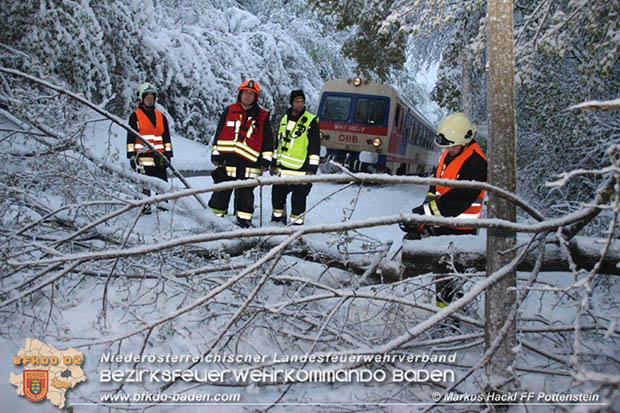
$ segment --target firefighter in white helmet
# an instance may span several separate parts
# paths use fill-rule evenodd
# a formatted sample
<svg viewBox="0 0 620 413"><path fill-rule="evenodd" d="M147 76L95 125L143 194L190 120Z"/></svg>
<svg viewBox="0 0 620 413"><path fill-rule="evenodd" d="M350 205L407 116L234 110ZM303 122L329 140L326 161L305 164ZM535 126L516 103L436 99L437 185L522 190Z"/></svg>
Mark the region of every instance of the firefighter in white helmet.
<svg viewBox="0 0 620 413"><path fill-rule="evenodd" d="M435 144L440 147L445 148L440 158L434 174L436 178L485 182L487 178L487 159L479 145L475 140L477 130L467 115L461 112L457 112L450 115L441 121L437 129ZM429 189L424 202L411 211L415 214L433 216L454 217L464 219L475 219L481 216L485 191L478 189L431 185ZM425 227L405 223L401 225L401 229L407 233L404 239L416 239L426 235L476 234L476 229L468 226L440 227L435 226ZM439 306L444 306L450 303L460 290L450 285L448 281L437 285L437 302Z"/></svg>
<svg viewBox="0 0 620 413"><path fill-rule="evenodd" d="M128 123L131 128L139 132L139 136L128 131L127 136L127 156L133 169L140 173L167 181L166 164L144 141L148 141L157 151L161 153L170 161L173 155L172 146L167 119L160 111L155 108L155 104L157 97L157 90L151 83L147 82L140 85L137 91L138 107L130 116ZM143 208L143 213L148 215L151 211L150 206ZM145 195L150 196L150 190L142 189Z"/></svg>

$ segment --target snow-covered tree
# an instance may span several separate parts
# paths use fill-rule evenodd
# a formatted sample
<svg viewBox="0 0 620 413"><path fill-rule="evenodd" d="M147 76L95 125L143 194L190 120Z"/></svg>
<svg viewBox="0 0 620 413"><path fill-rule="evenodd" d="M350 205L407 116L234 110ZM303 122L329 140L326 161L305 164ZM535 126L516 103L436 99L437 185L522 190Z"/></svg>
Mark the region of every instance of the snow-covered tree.
<svg viewBox="0 0 620 413"><path fill-rule="evenodd" d="M578 202L591 198L600 181L595 178L585 176L559 191L549 191L544 184L573 164L592 169L606 159L605 148L618 137L607 129L590 129L592 116L563 111L574 102L593 99L612 99L620 95L620 70L618 49L620 32L618 5L614 2L590 2L581 0L545 1L518 0L514 2L516 75L516 93L520 191L540 208L574 208ZM375 9L372 2L360 3L345 1L318 2L326 13L336 12L340 24L357 25L362 19L375 22L372 31L358 30L348 43L397 30L407 33L411 47L407 49L407 58L415 62L439 61L438 81L432 93L433 99L446 110L457 110L462 102L463 73L470 73L464 62L471 62L473 119L479 125L487 124L486 89L486 1L458 2L444 1L430 2L416 1L393 1L388 17L381 8ZM403 49L403 43L397 38L384 50ZM390 63L396 69L404 62L404 58ZM583 157L583 148L589 149ZM384 71L387 65L379 64Z"/></svg>
<svg viewBox="0 0 620 413"><path fill-rule="evenodd" d="M101 104L119 116L125 116L135 106L135 93L139 84L148 80L157 86L160 93L158 101L169 113L173 130L192 139L209 142L222 109L234 101L239 84L246 78L255 78L262 85L261 104L279 115L284 111L291 90L301 88L305 89L311 108L324 79L348 75L350 63L337 56L338 36L333 36L334 30L317 19L300 2L288 4L276 2L246 9L235 1L213 2L206 1L184 2L173 1L147 2L96 1L84 2L70 1L32 1L12 2L0 11L2 33L0 42L14 49L28 53L44 64L49 73L65 80L72 89ZM30 61L23 61L17 68L36 74L42 73Z"/></svg>

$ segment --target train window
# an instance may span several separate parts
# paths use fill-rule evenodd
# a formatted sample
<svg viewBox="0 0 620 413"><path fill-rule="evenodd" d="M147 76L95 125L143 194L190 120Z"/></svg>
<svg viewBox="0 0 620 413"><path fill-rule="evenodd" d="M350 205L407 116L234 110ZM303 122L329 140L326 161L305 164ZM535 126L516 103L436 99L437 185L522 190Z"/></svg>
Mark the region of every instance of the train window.
<svg viewBox="0 0 620 413"><path fill-rule="evenodd" d="M355 116L354 120L359 123L380 124L384 124L386 115L386 101L381 99L365 98L358 98L356 106Z"/></svg>
<svg viewBox="0 0 620 413"><path fill-rule="evenodd" d="M407 115L407 122L405 130L405 135L408 142L412 144L413 142L413 131L414 119L411 115Z"/></svg>
<svg viewBox="0 0 620 413"><path fill-rule="evenodd" d="M323 108L320 117L321 119L332 120L344 121L348 120L351 104L351 97L343 96L326 96L324 100Z"/></svg>

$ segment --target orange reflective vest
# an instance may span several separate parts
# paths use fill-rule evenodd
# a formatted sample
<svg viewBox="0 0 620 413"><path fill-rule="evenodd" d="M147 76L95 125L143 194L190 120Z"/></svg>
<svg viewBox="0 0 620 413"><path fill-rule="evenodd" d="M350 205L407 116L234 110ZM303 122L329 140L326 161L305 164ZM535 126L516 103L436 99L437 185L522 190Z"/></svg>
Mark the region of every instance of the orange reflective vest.
<svg viewBox="0 0 620 413"><path fill-rule="evenodd" d="M487 159L477 142L469 144L469 145L447 165L444 164L446 156L448 155L448 150L445 150L440 158L435 174L435 178L451 179L455 180L458 179L459 173L465 161L475 152L486 161ZM475 219L480 218L483 205L483 199L486 191L481 190L476 200L466 210L456 217L462 219ZM436 186L436 196L438 197L450 191L453 187L445 186ZM458 229L473 229L469 227L458 227Z"/></svg>
<svg viewBox="0 0 620 413"><path fill-rule="evenodd" d="M245 111L239 102L230 105L225 122L214 146L213 152L223 154L232 153L245 159L251 162L256 162L261 154L264 136L265 125L269 112L261 108L257 108L258 112L258 117L247 116Z"/></svg>
<svg viewBox="0 0 620 413"><path fill-rule="evenodd" d="M137 119L137 129L142 139L146 140L153 145L158 152L165 152L165 148L163 140L164 127L163 114L155 108L154 111L157 123L153 125L148 117L141 109L137 109L135 112ZM139 153L148 153L153 151L148 146L143 144L141 140L137 138L135 145L135 151Z"/></svg>

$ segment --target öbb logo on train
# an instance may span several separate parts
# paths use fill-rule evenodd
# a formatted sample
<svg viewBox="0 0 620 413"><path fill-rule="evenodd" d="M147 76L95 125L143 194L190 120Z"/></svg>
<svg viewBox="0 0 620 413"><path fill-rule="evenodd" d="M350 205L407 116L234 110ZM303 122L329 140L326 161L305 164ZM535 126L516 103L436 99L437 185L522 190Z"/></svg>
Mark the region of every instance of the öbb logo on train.
<svg viewBox="0 0 620 413"><path fill-rule="evenodd" d="M357 143L358 141L358 137L354 135L346 135L342 134L338 136L338 140L341 142L352 143Z"/></svg>

